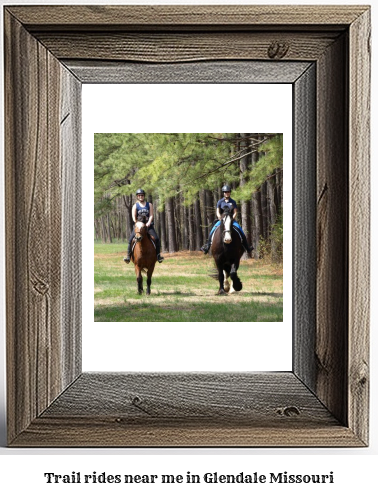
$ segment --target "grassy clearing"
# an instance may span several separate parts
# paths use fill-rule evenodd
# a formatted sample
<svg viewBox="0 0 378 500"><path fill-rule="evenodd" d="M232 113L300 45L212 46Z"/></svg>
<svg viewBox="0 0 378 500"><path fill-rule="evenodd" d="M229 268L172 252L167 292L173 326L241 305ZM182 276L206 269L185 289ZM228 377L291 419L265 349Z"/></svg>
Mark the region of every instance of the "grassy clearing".
<svg viewBox="0 0 378 500"><path fill-rule="evenodd" d="M108 244L95 243L95 265L94 276L95 282L94 313L95 321L106 322L125 322L140 321L163 322L270 322L282 321L283 297L282 267L278 267L266 262L250 260L241 261L238 274L243 283L243 290L238 293L221 296L216 295L219 283L209 276L214 268L212 258L199 252L180 252L176 254L165 254L164 262L156 265L152 281L151 296L138 295L134 267L132 263L126 265L123 261L127 245L118 243Z"/></svg>

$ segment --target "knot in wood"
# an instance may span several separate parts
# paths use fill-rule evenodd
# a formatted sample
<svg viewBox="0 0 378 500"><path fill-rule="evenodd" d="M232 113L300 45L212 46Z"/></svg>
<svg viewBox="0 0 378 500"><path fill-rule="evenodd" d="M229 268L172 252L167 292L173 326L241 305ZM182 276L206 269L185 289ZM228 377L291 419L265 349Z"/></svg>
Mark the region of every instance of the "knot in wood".
<svg viewBox="0 0 378 500"><path fill-rule="evenodd" d="M131 398L131 402L133 406L146 413L149 414L149 411L145 408L145 404L143 400L138 396L132 396Z"/></svg>
<svg viewBox="0 0 378 500"><path fill-rule="evenodd" d="M289 49L289 44L285 43L287 42L281 42L275 41L270 44L270 45L268 49L268 57L271 59L282 59L287 53Z"/></svg>
<svg viewBox="0 0 378 500"><path fill-rule="evenodd" d="M39 280L35 282L34 281L33 286L34 290L41 295L45 295L48 291L49 289L49 285Z"/></svg>
<svg viewBox="0 0 378 500"><path fill-rule="evenodd" d="M141 402L141 398L140 400L139 396L135 396L133 397L132 398L132 404L136 406L138 406Z"/></svg>
<svg viewBox="0 0 378 500"><path fill-rule="evenodd" d="M353 369L351 370L352 374L352 377L355 379L357 387L359 390L363 390L368 386L369 382L369 370L368 363L365 361L361 361L363 362Z"/></svg>
<svg viewBox="0 0 378 500"><path fill-rule="evenodd" d="M300 414L300 410L297 407L293 406L288 406L290 407L280 408L277 411L277 412L280 416L281 415L289 417L293 416L298 415Z"/></svg>

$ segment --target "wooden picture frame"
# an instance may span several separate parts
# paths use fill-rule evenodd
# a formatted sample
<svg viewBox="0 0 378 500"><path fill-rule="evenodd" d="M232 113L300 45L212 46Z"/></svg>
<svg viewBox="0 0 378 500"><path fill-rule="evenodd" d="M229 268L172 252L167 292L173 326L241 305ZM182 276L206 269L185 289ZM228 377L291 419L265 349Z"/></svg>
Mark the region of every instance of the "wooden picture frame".
<svg viewBox="0 0 378 500"><path fill-rule="evenodd" d="M171 6L5 6L4 11L5 33L5 115L7 334L7 420L9 446L27 447L120 446L272 446L368 446L369 343L369 186L370 8L365 6ZM80 95L82 82L91 81L199 81L206 61L208 82L216 75L234 82L262 78L255 65L263 64L271 82L286 78L294 87L294 312L293 371L281 373L81 373L81 234Z"/></svg>

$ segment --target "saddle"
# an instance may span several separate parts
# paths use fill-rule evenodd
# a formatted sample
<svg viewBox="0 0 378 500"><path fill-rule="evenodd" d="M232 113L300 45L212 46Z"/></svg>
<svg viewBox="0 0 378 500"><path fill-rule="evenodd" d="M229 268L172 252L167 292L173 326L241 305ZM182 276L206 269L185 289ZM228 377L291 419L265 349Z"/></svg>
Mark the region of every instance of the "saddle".
<svg viewBox="0 0 378 500"><path fill-rule="evenodd" d="M243 242L242 236L240 231L237 227L233 225L232 228L232 229L236 231L240 238L241 242ZM212 245L213 239L214 237L216 232L219 230L220 226L218 226L214 231L212 236L211 243Z"/></svg>

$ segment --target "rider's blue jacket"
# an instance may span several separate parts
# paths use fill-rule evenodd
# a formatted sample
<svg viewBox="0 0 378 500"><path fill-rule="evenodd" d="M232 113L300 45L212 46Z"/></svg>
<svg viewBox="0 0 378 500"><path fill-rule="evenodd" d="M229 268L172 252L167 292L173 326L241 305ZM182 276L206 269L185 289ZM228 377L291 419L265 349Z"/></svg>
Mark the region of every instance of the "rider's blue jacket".
<svg viewBox="0 0 378 500"><path fill-rule="evenodd" d="M224 207L228 206L233 213L233 209L237 209L237 206L236 201L230 198L228 202L225 201L225 198L223 198L217 202L217 208L219 208L221 213L223 213L224 209ZM213 236L212 235L217 227L219 227L220 223L218 220L211 230L209 236ZM236 226L242 233L243 231L241 227L238 223L237 221L233 220L233 226Z"/></svg>
<svg viewBox="0 0 378 500"><path fill-rule="evenodd" d="M236 201L230 198L229 199L227 203L224 197L222 199L218 201L217 206L217 208L219 208L221 213L223 213L225 205L226 206L228 206L233 213L234 208L235 209L237 209L237 206Z"/></svg>

